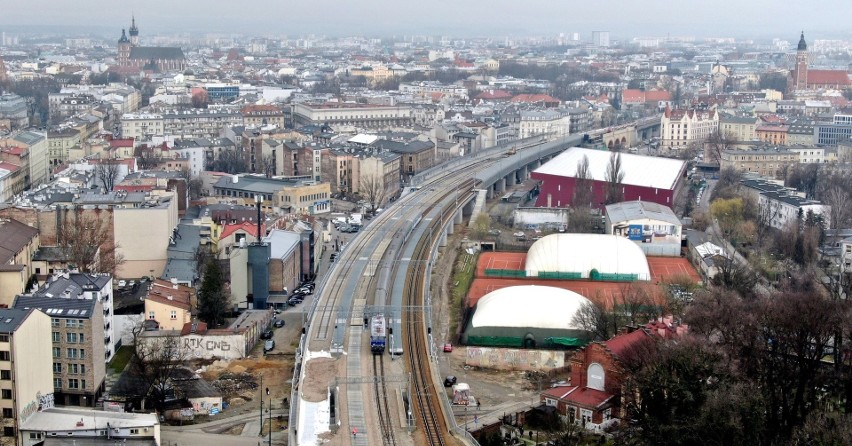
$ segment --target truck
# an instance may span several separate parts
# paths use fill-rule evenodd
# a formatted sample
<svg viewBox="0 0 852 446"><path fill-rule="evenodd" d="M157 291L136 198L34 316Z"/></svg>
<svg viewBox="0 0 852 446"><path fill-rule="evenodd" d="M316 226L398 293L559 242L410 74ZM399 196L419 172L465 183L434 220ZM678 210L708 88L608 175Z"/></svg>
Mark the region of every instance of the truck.
<svg viewBox="0 0 852 446"><path fill-rule="evenodd" d="M377 314L372 317L370 321L370 346L372 354L383 354L386 346L387 333L386 320L383 314Z"/></svg>

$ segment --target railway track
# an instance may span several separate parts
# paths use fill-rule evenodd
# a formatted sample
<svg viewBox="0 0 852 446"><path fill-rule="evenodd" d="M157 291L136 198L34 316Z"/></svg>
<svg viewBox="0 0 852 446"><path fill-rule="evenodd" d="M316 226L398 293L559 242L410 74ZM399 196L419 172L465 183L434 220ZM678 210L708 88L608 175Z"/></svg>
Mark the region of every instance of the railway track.
<svg viewBox="0 0 852 446"><path fill-rule="evenodd" d="M390 410L387 386L384 380L384 354L373 355L373 369L375 376L374 384L376 408L378 413L378 418L381 431L382 444L386 446L393 446L397 444L394 433L393 418Z"/></svg>

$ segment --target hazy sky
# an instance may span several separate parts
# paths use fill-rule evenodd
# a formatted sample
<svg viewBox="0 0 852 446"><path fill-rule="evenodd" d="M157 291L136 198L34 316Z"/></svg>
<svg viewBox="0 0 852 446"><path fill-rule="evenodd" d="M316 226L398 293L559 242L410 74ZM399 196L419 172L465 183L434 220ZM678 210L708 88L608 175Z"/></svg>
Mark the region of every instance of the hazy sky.
<svg viewBox="0 0 852 446"><path fill-rule="evenodd" d="M135 13L143 38L146 29L150 32L178 32L182 29L223 33L251 33L353 35L445 34L459 36L538 35L577 31L586 34L593 30L609 30L613 37L644 35L649 36L675 35L781 37L794 40L802 28L810 39L852 35L848 25L852 12L852 0L473 0L90 0L0 0L0 29L25 25L68 25L119 30L129 25L131 11Z"/></svg>

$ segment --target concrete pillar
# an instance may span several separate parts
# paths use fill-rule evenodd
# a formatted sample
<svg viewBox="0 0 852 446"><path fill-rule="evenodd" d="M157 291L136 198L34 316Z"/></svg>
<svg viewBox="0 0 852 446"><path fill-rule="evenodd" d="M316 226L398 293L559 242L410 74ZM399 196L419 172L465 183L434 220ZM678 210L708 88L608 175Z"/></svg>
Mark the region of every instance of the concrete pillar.
<svg viewBox="0 0 852 446"><path fill-rule="evenodd" d="M444 247L447 246L447 233L446 231L442 233L439 240L439 245L440 247Z"/></svg>
<svg viewBox="0 0 852 446"><path fill-rule="evenodd" d="M524 165L526 166L522 166L519 170L520 180L521 182L525 181L530 178L529 177L529 173L528 166Z"/></svg>
<svg viewBox="0 0 852 446"><path fill-rule="evenodd" d="M498 179L495 185L496 187L496 192L498 193L502 193L505 191L506 187L506 181L505 176L504 178Z"/></svg>
<svg viewBox="0 0 852 446"><path fill-rule="evenodd" d="M457 210L454 216L454 219L453 224L462 224L463 222L463 211L464 210L461 209Z"/></svg>

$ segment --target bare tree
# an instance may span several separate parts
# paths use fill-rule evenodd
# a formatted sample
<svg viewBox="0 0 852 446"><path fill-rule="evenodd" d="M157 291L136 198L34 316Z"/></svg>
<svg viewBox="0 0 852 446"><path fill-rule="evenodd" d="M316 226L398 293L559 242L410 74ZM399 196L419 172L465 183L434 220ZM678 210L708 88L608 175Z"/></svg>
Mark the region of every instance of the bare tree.
<svg viewBox="0 0 852 446"><path fill-rule="evenodd" d="M183 168L181 171L181 176L186 182L190 197L191 200L197 200L201 195L203 184L202 180L197 177L192 175L191 171L187 168Z"/></svg>
<svg viewBox="0 0 852 446"><path fill-rule="evenodd" d="M116 250L121 247L115 243L110 221L91 215L84 214L82 210L78 210L70 215L66 214L65 219L57 228L57 243L66 261L75 266L80 272L94 273L99 272L115 274L117 268L124 263L124 257Z"/></svg>
<svg viewBox="0 0 852 446"><path fill-rule="evenodd" d="M709 163L720 164L724 151L732 149L737 141L731 133L724 133L720 130L717 130L708 137L704 144L704 161Z"/></svg>
<svg viewBox="0 0 852 446"><path fill-rule="evenodd" d="M245 160L236 150L227 149L220 152L219 157L211 163L211 170L221 172L232 174L242 173L247 171L247 166Z"/></svg>
<svg viewBox="0 0 852 446"><path fill-rule="evenodd" d="M260 159L259 171L264 174L267 178L271 178L273 176L277 174L276 169L276 165L275 158L272 157L272 155L263 155Z"/></svg>
<svg viewBox="0 0 852 446"><path fill-rule="evenodd" d="M377 175L367 175L360 178L360 191L370 206L370 213L375 215L375 210L380 206L381 206L385 198L385 186L382 178Z"/></svg>
<svg viewBox="0 0 852 446"><path fill-rule="evenodd" d="M167 333L156 331L156 336L146 336L143 323L136 326L132 332L134 340L135 356L130 362L126 371L136 384L137 396L142 398L142 408L144 409L148 402L156 410L162 410L166 400L174 391L172 379L176 371L181 368L183 363L188 357L188 352L181 346L181 338L178 333Z"/></svg>
<svg viewBox="0 0 852 446"><path fill-rule="evenodd" d="M160 161L159 157L155 156L153 148L149 148L144 146L139 146L134 149L134 155L137 159L138 164L140 169L145 170L150 169L158 165Z"/></svg>
<svg viewBox="0 0 852 446"><path fill-rule="evenodd" d="M843 186L835 184L826 191L823 202L830 206L830 228L835 229L845 228L852 216L852 197L850 197L850 191Z"/></svg>
<svg viewBox="0 0 852 446"><path fill-rule="evenodd" d="M585 154L582 159L577 164L577 171L575 175L575 182L572 201L572 206L576 208L579 207L591 207L593 198L592 191L592 177L589 168L589 159Z"/></svg>
<svg viewBox="0 0 852 446"><path fill-rule="evenodd" d="M608 163L605 176L606 186L606 193L605 204L617 203L623 201L623 188L622 184L625 174L623 170L621 159L621 154L613 152Z"/></svg>
<svg viewBox="0 0 852 446"><path fill-rule="evenodd" d="M121 162L113 157L106 157L108 158L100 159L95 168L95 173L98 180L103 188L106 192L112 191L117 181L120 174L120 170Z"/></svg>

